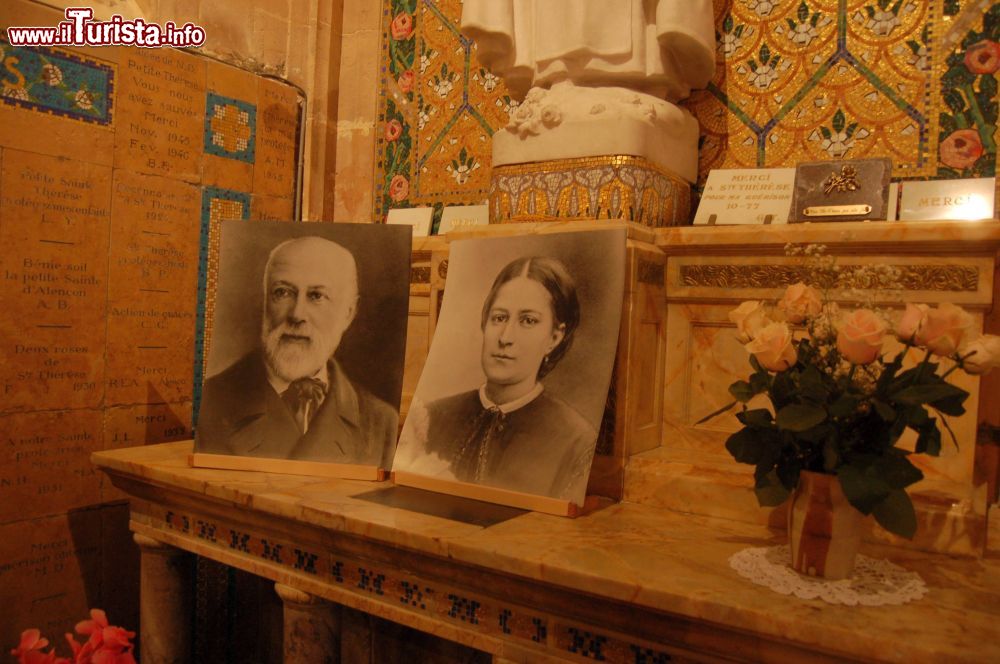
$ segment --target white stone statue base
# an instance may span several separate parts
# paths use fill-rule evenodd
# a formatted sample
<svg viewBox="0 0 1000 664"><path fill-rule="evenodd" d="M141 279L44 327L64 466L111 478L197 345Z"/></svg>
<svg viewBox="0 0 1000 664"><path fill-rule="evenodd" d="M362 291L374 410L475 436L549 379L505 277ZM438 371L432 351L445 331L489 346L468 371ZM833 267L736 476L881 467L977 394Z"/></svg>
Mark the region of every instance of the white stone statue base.
<svg viewBox="0 0 1000 664"><path fill-rule="evenodd" d="M579 87L566 80L549 89L533 88L512 114L508 126L493 135L493 166L499 166L608 155L629 155L643 158L691 183L697 179L697 161L698 123L690 113L669 102L637 91L616 87Z"/></svg>

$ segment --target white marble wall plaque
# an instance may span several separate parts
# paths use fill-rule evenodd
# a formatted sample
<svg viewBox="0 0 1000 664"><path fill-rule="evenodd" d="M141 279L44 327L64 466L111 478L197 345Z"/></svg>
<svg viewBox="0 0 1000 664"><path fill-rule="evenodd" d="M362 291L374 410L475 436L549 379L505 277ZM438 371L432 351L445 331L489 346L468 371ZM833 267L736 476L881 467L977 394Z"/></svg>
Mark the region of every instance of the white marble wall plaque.
<svg viewBox="0 0 1000 664"><path fill-rule="evenodd" d="M402 208L389 210L387 217L387 223L391 225L410 225L413 229L413 237L424 237L429 235L431 229L433 213L433 208L429 207L418 207L416 208Z"/></svg>
<svg viewBox="0 0 1000 664"><path fill-rule="evenodd" d="M995 178L978 178L976 179L944 180L920 182L910 181L902 183L902 192L899 219L905 221L924 220L975 220L992 219L994 210L995 186Z"/></svg>
<svg viewBox="0 0 1000 664"><path fill-rule="evenodd" d="M792 197L795 174L795 168L777 169L714 169L709 174L694 221L695 225L772 224L787 224ZM772 217L768 223L767 216Z"/></svg>
<svg viewBox="0 0 1000 664"><path fill-rule="evenodd" d="M444 208L438 234L442 235L454 230L460 230L472 226L487 225L489 222L488 205L471 205L469 206L448 206Z"/></svg>

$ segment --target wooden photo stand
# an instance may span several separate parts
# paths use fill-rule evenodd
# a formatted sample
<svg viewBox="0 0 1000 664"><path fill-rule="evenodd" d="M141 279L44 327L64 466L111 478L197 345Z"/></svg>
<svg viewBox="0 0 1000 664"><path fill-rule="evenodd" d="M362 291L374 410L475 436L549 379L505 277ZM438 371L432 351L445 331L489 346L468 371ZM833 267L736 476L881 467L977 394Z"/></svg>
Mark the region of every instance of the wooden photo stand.
<svg viewBox="0 0 1000 664"><path fill-rule="evenodd" d="M580 506L569 501L539 495L529 494L454 480L447 480L401 471L394 471L389 475L395 484L442 493L528 510L560 516L577 517L581 512Z"/></svg>
<svg viewBox="0 0 1000 664"><path fill-rule="evenodd" d="M387 471L375 465L345 464L314 461L305 461L260 457L251 457L219 454L195 453L188 455L188 463L190 467L249 471L311 476L338 479L381 481L387 478Z"/></svg>

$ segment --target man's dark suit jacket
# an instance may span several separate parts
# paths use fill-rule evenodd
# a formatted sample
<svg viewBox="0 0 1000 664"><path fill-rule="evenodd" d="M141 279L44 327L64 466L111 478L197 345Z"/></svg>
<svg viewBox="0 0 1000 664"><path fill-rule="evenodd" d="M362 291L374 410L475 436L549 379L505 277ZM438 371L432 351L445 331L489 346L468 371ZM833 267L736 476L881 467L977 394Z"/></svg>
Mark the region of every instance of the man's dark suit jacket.
<svg viewBox="0 0 1000 664"><path fill-rule="evenodd" d="M262 353L258 350L245 356L222 372L210 378L205 384L196 433L196 451L204 453L373 465L388 468L394 452L397 430L398 414L391 406L350 381L334 359L328 363L330 385L326 397L310 423L307 432L302 435L289 408L269 383Z"/></svg>

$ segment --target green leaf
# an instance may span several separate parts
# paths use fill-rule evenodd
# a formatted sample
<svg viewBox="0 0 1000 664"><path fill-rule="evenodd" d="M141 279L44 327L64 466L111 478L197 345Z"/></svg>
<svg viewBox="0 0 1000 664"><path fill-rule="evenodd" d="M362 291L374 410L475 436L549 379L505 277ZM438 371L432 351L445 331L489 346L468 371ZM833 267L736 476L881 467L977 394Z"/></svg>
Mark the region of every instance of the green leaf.
<svg viewBox="0 0 1000 664"><path fill-rule="evenodd" d="M757 479L755 483L755 492L760 506L775 506L779 505L786 500L790 492L780 481L775 471L772 470L765 475Z"/></svg>
<svg viewBox="0 0 1000 664"><path fill-rule="evenodd" d="M730 394L738 401L744 403L750 400L755 394L755 393L750 383L745 381L737 381L730 385L729 390Z"/></svg>
<svg viewBox="0 0 1000 664"><path fill-rule="evenodd" d="M770 411L766 409L754 409L741 412L736 415L738 420L745 425L750 427L765 428L772 428L773 417Z"/></svg>
<svg viewBox="0 0 1000 664"><path fill-rule="evenodd" d="M733 18L731 14L726 14L728 15L724 18L723 25L723 29L725 33L730 33L733 29L734 22Z"/></svg>
<svg viewBox="0 0 1000 664"><path fill-rule="evenodd" d="M845 394L838 399L830 406L829 413L831 417L847 417L854 413L857 409L860 403L860 398Z"/></svg>
<svg viewBox="0 0 1000 664"><path fill-rule="evenodd" d="M759 431L749 427L745 427L728 438L725 445L727 449L737 462L756 465L763 455L765 444L764 437Z"/></svg>
<svg viewBox="0 0 1000 664"><path fill-rule="evenodd" d="M802 396L807 399L819 403L824 403L829 396L829 389L823 379L823 376L816 366L810 364L801 372L799 383L799 389Z"/></svg>
<svg viewBox="0 0 1000 664"><path fill-rule="evenodd" d="M911 463L903 451L893 449L897 453L881 457L873 466L879 477L892 489L903 489L923 478L923 473Z"/></svg>
<svg viewBox="0 0 1000 664"><path fill-rule="evenodd" d="M954 113L960 113L966 108L964 97L955 90L946 90L943 94L943 98L945 102L952 111Z"/></svg>
<svg viewBox="0 0 1000 664"><path fill-rule="evenodd" d="M832 473L836 470L840 462L840 455L837 449L836 441L835 437L830 436L825 440L823 450L823 468L825 472Z"/></svg>
<svg viewBox="0 0 1000 664"><path fill-rule="evenodd" d="M791 31L794 31L796 28L796 23L791 18L787 18L786 21L788 26Z"/></svg>
<svg viewBox="0 0 1000 664"><path fill-rule="evenodd" d="M938 383L913 385L904 388L892 395L896 402L908 405L918 405L936 402L960 396L964 399L967 393L960 388L942 381Z"/></svg>
<svg viewBox="0 0 1000 664"><path fill-rule="evenodd" d="M846 123L846 119L845 115L841 109L838 109L835 113L832 121L834 130L838 132L838 133L843 131Z"/></svg>
<svg viewBox="0 0 1000 664"><path fill-rule="evenodd" d="M880 503L874 508L873 513L877 522L889 532L911 540L916 532L917 524L915 511L911 500L904 490L898 489L893 491Z"/></svg>
<svg viewBox="0 0 1000 664"><path fill-rule="evenodd" d="M928 425L918 430L918 438L915 444L915 453L927 453L932 456L939 456L941 448L941 434L936 424L936 420L931 418Z"/></svg>
<svg viewBox="0 0 1000 664"><path fill-rule="evenodd" d="M769 48L765 42L761 47L759 52L759 56L762 64L767 64L770 59L771 54Z"/></svg>
<svg viewBox="0 0 1000 664"><path fill-rule="evenodd" d="M957 130L957 126L953 114L944 113L940 113L940 125L942 133L949 134Z"/></svg>
<svg viewBox="0 0 1000 664"><path fill-rule="evenodd" d="M823 422L827 416L826 411L821 407L805 404L792 404L782 408L778 411L776 422L779 428L795 432L805 431Z"/></svg>
<svg viewBox="0 0 1000 664"><path fill-rule="evenodd" d="M771 385L770 397L775 408L779 410L789 404L797 402L799 394L795 379L798 372L794 370L790 370L777 374L774 378Z"/></svg>
<svg viewBox="0 0 1000 664"><path fill-rule="evenodd" d="M888 404L878 399L873 399L873 404L876 412L885 422L890 422L896 419L896 411Z"/></svg>
<svg viewBox="0 0 1000 664"><path fill-rule="evenodd" d="M887 484L873 473L871 467L863 470L853 465L845 465L838 470L838 477L845 495L853 506L864 514L870 514L876 506L886 499L891 490Z"/></svg>
<svg viewBox="0 0 1000 664"><path fill-rule="evenodd" d="M825 126L821 126L820 129L821 133L825 139L829 139L828 140L832 138L832 134L830 130Z"/></svg>
<svg viewBox="0 0 1000 664"><path fill-rule="evenodd" d="M750 376L750 385L755 394L759 394L767 391L771 385L771 379L770 374L763 372L756 372Z"/></svg>
<svg viewBox="0 0 1000 664"><path fill-rule="evenodd" d="M797 10L797 15L800 22L807 20L809 14L809 10L807 5L805 1L803 0L799 6Z"/></svg>
<svg viewBox="0 0 1000 664"><path fill-rule="evenodd" d="M957 417L963 415L966 411L963 404L968 396L963 390L962 394L933 401L929 405L938 411L946 415Z"/></svg>

